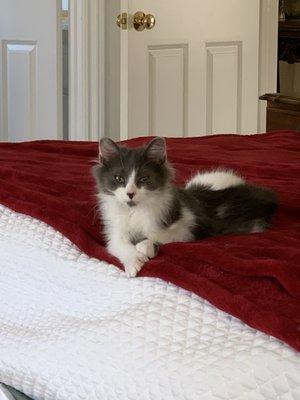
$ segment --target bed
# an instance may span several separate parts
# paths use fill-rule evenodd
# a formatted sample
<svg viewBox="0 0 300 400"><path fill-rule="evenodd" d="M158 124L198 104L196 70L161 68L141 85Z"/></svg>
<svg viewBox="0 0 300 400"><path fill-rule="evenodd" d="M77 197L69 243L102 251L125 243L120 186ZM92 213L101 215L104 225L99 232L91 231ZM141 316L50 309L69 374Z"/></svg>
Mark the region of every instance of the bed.
<svg viewBox="0 0 300 400"><path fill-rule="evenodd" d="M167 139L170 160L178 171L177 182L181 183L197 169L206 169L217 165L236 169L247 178L277 190L280 197L280 207L272 228L263 234L214 238L195 243L164 245L157 258L146 265L138 279L127 279L118 262L105 251L96 205L94 184L89 172L97 154L97 144L84 142L57 142L45 141L15 144L0 144L0 378L0 382L10 385L35 399L125 399L199 399L203 400L230 399L297 399L300 395L299 265L300 231L299 218L300 196L300 169L299 134L286 131L268 134L247 136L224 135L202 138ZM144 142L145 138L131 140L129 145L136 146Z"/></svg>

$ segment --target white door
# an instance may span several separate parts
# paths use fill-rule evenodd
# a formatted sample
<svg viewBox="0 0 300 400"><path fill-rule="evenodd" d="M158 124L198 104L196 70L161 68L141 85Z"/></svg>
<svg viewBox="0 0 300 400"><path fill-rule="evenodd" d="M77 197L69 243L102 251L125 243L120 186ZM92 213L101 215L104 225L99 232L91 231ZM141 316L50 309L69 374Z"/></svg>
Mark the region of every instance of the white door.
<svg viewBox="0 0 300 400"><path fill-rule="evenodd" d="M121 138L145 135L182 136L195 136L219 133L257 133L258 121L258 79L259 57L259 23L260 1L256 0L156 0L122 0L122 11L128 11L129 30L121 30ZM156 25L150 30L136 31L132 25L133 14L137 11L153 14L156 19Z"/></svg>
<svg viewBox="0 0 300 400"><path fill-rule="evenodd" d="M61 74L61 53L58 20L58 9L60 2L56 0L0 0L0 133L0 141L19 141L39 139L55 139L62 138L62 103Z"/></svg>

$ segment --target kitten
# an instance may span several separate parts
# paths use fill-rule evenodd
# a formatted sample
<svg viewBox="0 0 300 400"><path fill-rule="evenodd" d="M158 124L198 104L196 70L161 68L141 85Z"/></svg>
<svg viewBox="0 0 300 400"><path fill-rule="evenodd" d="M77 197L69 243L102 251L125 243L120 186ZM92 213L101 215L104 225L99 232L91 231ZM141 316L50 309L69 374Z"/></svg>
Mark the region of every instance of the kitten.
<svg viewBox="0 0 300 400"><path fill-rule="evenodd" d="M218 169L210 172L198 173L182 188L172 186L173 171L167 160L165 140L157 136L147 146L134 149L120 146L106 137L100 141L100 154L99 164L94 167L94 174L99 190L99 200L107 242L108 251L123 263L127 276L134 277L148 260L156 255L159 244L190 241L211 236L236 233L248 233L261 232L268 226L277 206L276 195L268 189L248 184L232 171Z"/></svg>

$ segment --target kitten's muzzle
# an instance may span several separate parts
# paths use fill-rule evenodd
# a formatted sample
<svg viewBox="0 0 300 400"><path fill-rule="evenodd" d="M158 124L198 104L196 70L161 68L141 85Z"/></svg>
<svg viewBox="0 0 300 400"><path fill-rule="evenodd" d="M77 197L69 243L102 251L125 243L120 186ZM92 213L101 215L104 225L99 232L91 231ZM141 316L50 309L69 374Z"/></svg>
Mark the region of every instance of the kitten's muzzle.
<svg viewBox="0 0 300 400"><path fill-rule="evenodd" d="M127 202L127 204L129 207L133 207L137 205L136 204L134 201L131 200Z"/></svg>

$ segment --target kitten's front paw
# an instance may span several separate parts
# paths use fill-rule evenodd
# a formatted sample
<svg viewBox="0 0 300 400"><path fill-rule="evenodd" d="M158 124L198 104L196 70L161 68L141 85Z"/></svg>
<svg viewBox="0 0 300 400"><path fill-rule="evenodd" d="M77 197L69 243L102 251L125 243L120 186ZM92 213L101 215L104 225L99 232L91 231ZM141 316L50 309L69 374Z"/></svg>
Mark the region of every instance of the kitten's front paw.
<svg viewBox="0 0 300 400"><path fill-rule="evenodd" d="M148 257L144 254L141 253L137 251L135 255L127 259L124 263L124 267L127 277L135 277L141 269L145 263L146 262L148 261Z"/></svg>
<svg viewBox="0 0 300 400"><path fill-rule="evenodd" d="M146 239L136 244L136 249L141 253L145 255L149 258L152 258L156 256L158 251L158 245L150 240L148 239Z"/></svg>

